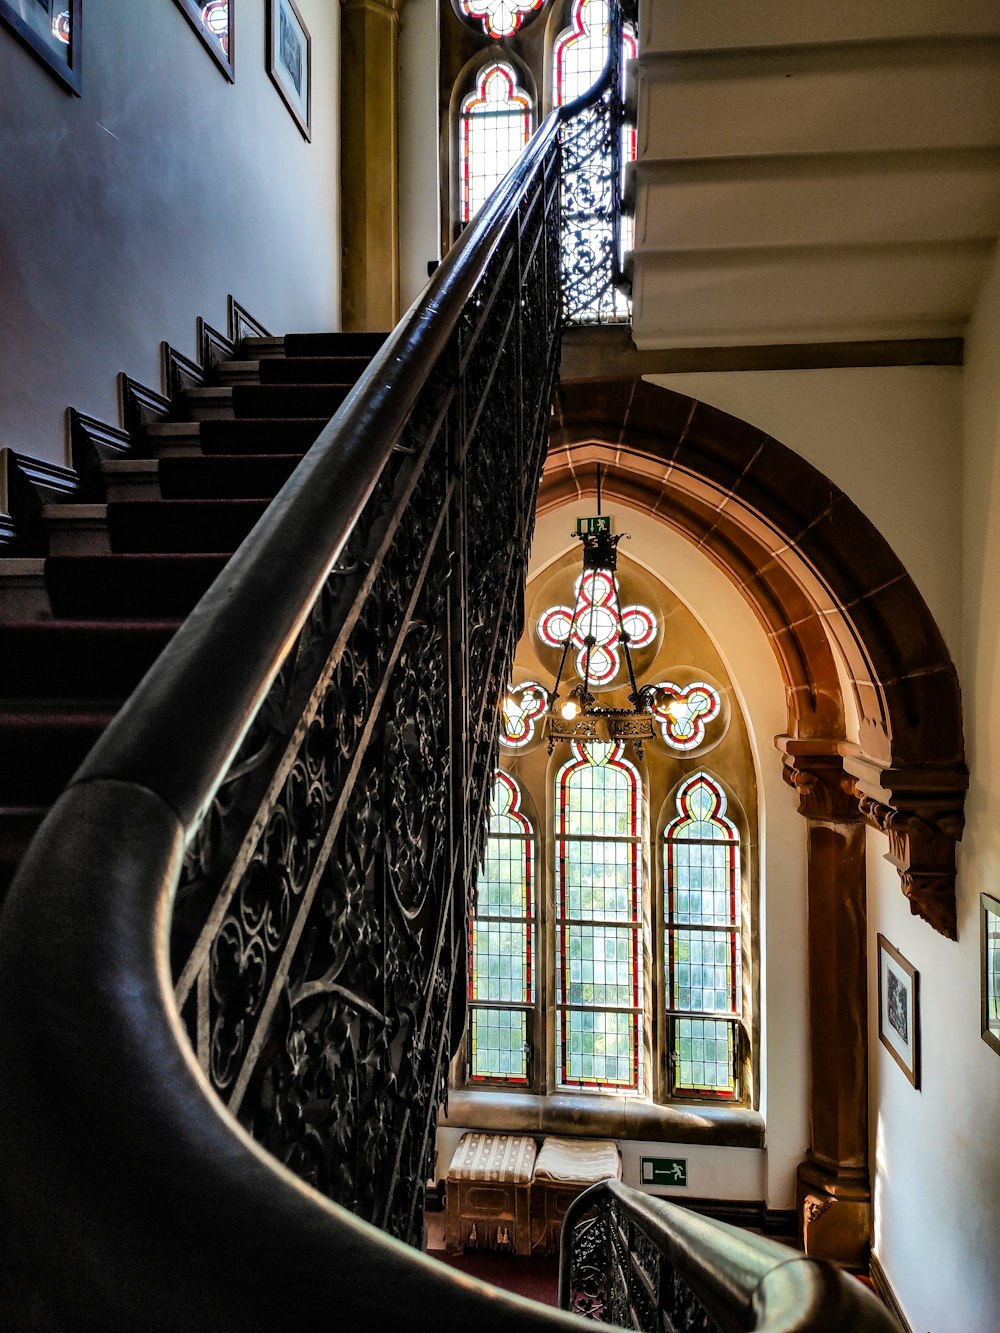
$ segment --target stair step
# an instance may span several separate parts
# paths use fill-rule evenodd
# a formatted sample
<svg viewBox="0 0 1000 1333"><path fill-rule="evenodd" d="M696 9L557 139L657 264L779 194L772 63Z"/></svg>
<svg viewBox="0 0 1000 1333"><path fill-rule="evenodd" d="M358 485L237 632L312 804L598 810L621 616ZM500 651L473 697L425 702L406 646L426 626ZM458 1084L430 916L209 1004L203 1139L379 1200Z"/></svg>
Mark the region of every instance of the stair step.
<svg viewBox="0 0 1000 1333"><path fill-rule="evenodd" d="M108 506L108 527L112 551L118 553L211 553L235 551L271 502L268 498L248 499L178 499L116 503Z"/></svg>
<svg viewBox="0 0 1000 1333"><path fill-rule="evenodd" d="M333 416L352 386L348 385L306 384L284 385L237 384L229 387L211 387L188 390L184 396L185 409L195 421L230 420L245 418L288 417L292 418L319 417L326 420Z"/></svg>
<svg viewBox="0 0 1000 1333"><path fill-rule="evenodd" d="M283 337L247 338L242 342L242 351L248 356L258 357L359 356L373 357L389 335L384 332L328 332L308 334L288 334Z"/></svg>
<svg viewBox="0 0 1000 1333"><path fill-rule="evenodd" d="M183 618L189 613L229 560L228 554L115 554L104 556L72 557L49 557L46 562L46 578L53 614L59 619L121 619L136 621Z"/></svg>
<svg viewBox="0 0 1000 1333"><path fill-rule="evenodd" d="M376 354L389 336L387 332L340 332L336 333L286 334L284 340L284 350L286 357L364 356L370 358Z"/></svg>
<svg viewBox="0 0 1000 1333"><path fill-rule="evenodd" d="M160 498L158 463L156 458L143 457L126 459L102 460L100 468L106 497L109 502Z"/></svg>
<svg viewBox="0 0 1000 1333"><path fill-rule="evenodd" d="M73 699L122 699L128 696L165 647L179 626L179 621L138 622L51 620L0 622L0 698L8 702L20 698Z"/></svg>
<svg viewBox="0 0 1000 1333"><path fill-rule="evenodd" d="M163 458L159 465L159 493L163 500L196 499L252 499L275 496L303 457L301 453L259 455L221 455Z"/></svg>
<svg viewBox="0 0 1000 1333"><path fill-rule="evenodd" d="M189 457L198 453L257 454L304 452L310 447L329 420L326 415L313 418L289 419L260 418L256 419L205 420L185 423L157 423L147 428L146 439L152 453L161 459L168 456Z"/></svg>
<svg viewBox="0 0 1000 1333"><path fill-rule="evenodd" d="M57 797L117 711L117 707L97 709L46 708L41 704L37 709L0 709L0 750L5 760L0 766L0 806L28 806L51 802Z"/></svg>
<svg viewBox="0 0 1000 1333"><path fill-rule="evenodd" d="M370 363L371 356L304 356L300 357L267 359L259 362L259 383L263 385L293 384L328 385L354 385Z"/></svg>

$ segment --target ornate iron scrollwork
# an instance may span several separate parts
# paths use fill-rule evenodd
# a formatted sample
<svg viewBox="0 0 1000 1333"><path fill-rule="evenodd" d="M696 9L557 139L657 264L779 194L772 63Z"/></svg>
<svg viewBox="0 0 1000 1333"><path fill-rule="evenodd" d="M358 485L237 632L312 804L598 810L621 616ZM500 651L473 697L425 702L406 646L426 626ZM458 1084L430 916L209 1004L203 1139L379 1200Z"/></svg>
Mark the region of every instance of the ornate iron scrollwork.
<svg viewBox="0 0 1000 1333"><path fill-rule="evenodd" d="M463 975L467 904L482 843L488 778L496 761L498 693L509 672L520 616L527 551L558 363L559 293L558 150L553 141L414 407L406 431L189 849L175 917L174 954L177 1000L194 1048L215 1090L262 1145L314 1187L400 1238L419 1244L439 1099L444 1095L452 1038L455 977Z"/></svg>

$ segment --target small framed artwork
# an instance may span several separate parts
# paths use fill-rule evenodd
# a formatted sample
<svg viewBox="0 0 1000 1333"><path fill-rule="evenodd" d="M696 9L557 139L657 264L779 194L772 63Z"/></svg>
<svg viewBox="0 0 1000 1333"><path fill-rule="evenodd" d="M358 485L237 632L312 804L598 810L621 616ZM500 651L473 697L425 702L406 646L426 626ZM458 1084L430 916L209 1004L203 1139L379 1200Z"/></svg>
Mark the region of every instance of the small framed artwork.
<svg viewBox="0 0 1000 1333"><path fill-rule="evenodd" d="M81 92L80 54L81 50L83 0L0 0L0 22L16 34L33 53L69 91L79 96Z"/></svg>
<svg viewBox="0 0 1000 1333"><path fill-rule="evenodd" d="M235 83L234 48L234 20L235 0L175 0L212 57L229 80Z"/></svg>
<svg viewBox="0 0 1000 1333"><path fill-rule="evenodd" d="M919 975L914 968L884 936L877 935L879 992L879 1038L914 1087L919 1089L920 1083L919 999L918 990Z"/></svg>
<svg viewBox="0 0 1000 1333"><path fill-rule="evenodd" d="M311 60L310 37L294 0L268 0L267 41L267 62L269 74L306 140L311 140Z"/></svg>
<svg viewBox="0 0 1000 1333"><path fill-rule="evenodd" d="M981 897L981 1033L984 1041L1000 1055L1000 900L984 893Z"/></svg>

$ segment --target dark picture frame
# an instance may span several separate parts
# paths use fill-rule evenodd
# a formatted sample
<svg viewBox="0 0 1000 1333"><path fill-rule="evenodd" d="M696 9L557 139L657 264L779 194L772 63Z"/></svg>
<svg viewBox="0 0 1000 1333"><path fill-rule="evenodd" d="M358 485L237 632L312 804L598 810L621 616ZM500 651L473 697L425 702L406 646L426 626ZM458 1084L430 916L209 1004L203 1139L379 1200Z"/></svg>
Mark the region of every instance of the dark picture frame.
<svg viewBox="0 0 1000 1333"><path fill-rule="evenodd" d="M981 958L980 966L981 978L981 1037L996 1053L1000 1055L1000 900L986 893L982 893L980 914Z"/></svg>
<svg viewBox="0 0 1000 1333"><path fill-rule="evenodd" d="M41 63L45 65L67 90L77 96L82 95L81 65L83 0L0 0L0 23L17 35Z"/></svg>
<svg viewBox="0 0 1000 1333"><path fill-rule="evenodd" d="M267 0L267 67L268 73L304 138L311 142L311 38L294 0Z"/></svg>
<svg viewBox="0 0 1000 1333"><path fill-rule="evenodd" d="M191 0L174 0L202 41L209 53L230 82L235 82L234 32L236 0ZM211 25L218 22L221 30L217 34ZM207 19L205 13L211 9L211 13ZM221 27L223 16L225 20L225 26Z"/></svg>
<svg viewBox="0 0 1000 1333"><path fill-rule="evenodd" d="M919 973L881 933L877 935L878 965L878 1019L880 1040L916 1090L920 1087Z"/></svg>

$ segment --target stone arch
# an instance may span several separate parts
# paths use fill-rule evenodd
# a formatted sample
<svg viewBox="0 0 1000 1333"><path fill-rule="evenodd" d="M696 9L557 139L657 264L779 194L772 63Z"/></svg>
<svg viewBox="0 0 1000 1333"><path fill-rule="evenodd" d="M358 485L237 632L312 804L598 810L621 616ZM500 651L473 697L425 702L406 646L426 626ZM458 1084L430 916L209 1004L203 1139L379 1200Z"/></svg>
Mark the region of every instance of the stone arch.
<svg viewBox="0 0 1000 1333"><path fill-rule="evenodd" d="M949 937L955 938L955 844L961 834L966 781L959 681L943 638L914 582L879 531L833 482L788 447L743 421L684 395L637 380L566 382L559 392L539 501L540 513L594 489L596 460L602 462L604 493L655 516L693 541L732 579L765 627L784 679L788 712L787 736L778 739L787 779L799 792L801 812L814 818L851 819L860 816L889 836L889 855L913 911ZM847 741L835 650L846 667L860 720L858 742Z"/></svg>

